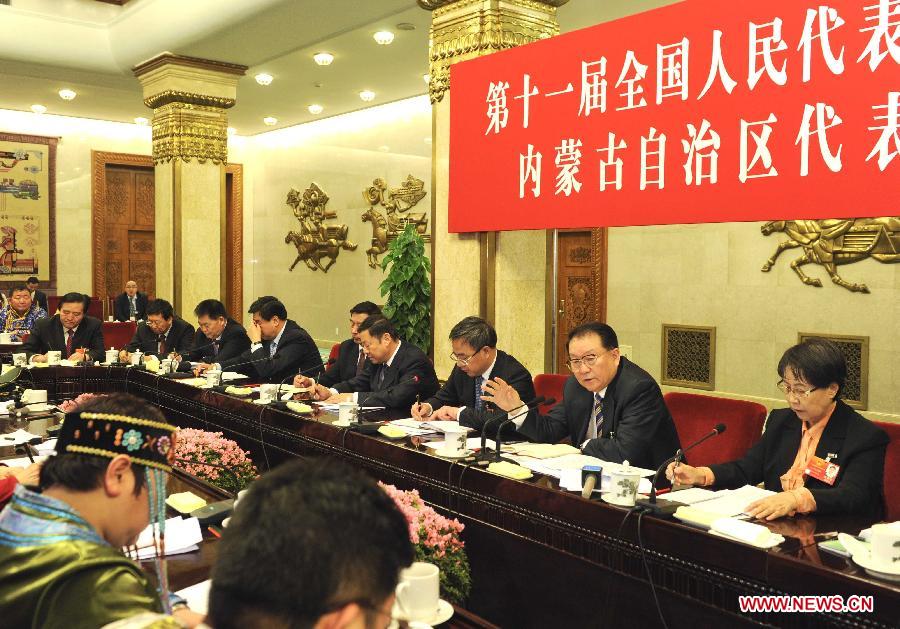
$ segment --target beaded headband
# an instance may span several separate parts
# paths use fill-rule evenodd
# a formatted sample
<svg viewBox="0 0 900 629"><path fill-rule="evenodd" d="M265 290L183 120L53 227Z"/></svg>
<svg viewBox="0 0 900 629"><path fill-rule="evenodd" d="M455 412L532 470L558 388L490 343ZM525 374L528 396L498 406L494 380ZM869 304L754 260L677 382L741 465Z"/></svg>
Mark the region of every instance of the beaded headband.
<svg viewBox="0 0 900 629"><path fill-rule="evenodd" d="M128 455L134 463L170 472L175 456L174 451L177 427L166 423L118 414L85 412L74 412L66 415L56 448L57 454L72 453L112 458L120 454Z"/></svg>

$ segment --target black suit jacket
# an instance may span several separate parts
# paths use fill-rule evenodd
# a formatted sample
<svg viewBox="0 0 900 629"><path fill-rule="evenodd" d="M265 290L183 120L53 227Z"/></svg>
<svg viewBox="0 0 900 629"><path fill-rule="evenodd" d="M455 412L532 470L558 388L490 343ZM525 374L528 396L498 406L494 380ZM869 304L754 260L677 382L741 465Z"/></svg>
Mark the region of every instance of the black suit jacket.
<svg viewBox="0 0 900 629"><path fill-rule="evenodd" d="M255 351L247 350L237 357L226 360L217 360L224 371L235 366L235 370L259 381L279 383L301 371L305 374L315 378L325 369L320 354L311 336L303 329L298 326L290 326L286 325L273 357L269 360L271 341L262 340L262 346Z"/></svg>
<svg viewBox="0 0 900 629"><path fill-rule="evenodd" d="M50 313L49 310L47 297L45 293L39 290L35 290L33 300L35 302L48 313L48 317L55 313Z"/></svg>
<svg viewBox="0 0 900 629"><path fill-rule="evenodd" d="M883 515L883 481L885 452L889 439L885 432L841 401L839 401L821 436L815 452L816 456L825 459L832 453L831 461L839 466L837 478L833 485L807 477L805 483L816 501L816 512L823 514L833 513L865 515L880 519ZM773 410L769 417L761 440L749 449L744 458L728 463L710 466L715 476L715 488L733 488L764 482L766 489L778 492L782 491L780 477L790 469L797 455L802 435L801 421L791 408Z"/></svg>
<svg viewBox="0 0 900 629"><path fill-rule="evenodd" d="M49 318L40 319L36 322L29 337L24 344L24 351L30 355L35 354L44 354L50 351L62 351L63 357L67 359L65 337L59 314ZM105 349L100 320L89 316L84 316L75 333L72 344L73 350L83 347L88 348L91 359L98 362L103 360L105 356Z"/></svg>
<svg viewBox="0 0 900 629"><path fill-rule="evenodd" d="M117 296L114 302L114 318L118 321L126 321L130 320L130 314L129 302L127 294L123 292ZM136 296L136 311L135 320L141 320L146 319L146 309L148 301L146 294L137 291Z"/></svg>
<svg viewBox="0 0 900 629"><path fill-rule="evenodd" d="M178 316L174 316L170 329L166 337L167 352L175 352L181 355L187 354L192 346L194 335L194 327ZM136 331L132 339L124 348L130 353L139 349L145 355L158 355L158 349L157 334L143 321L137 326Z"/></svg>
<svg viewBox="0 0 900 629"><path fill-rule="evenodd" d="M327 387L331 387L340 382L350 380L356 376L356 369L358 361L359 351L359 345L350 338L341 343L337 359L326 371L319 379L319 383ZM369 364L368 357L364 362L364 367Z"/></svg>
<svg viewBox="0 0 900 629"><path fill-rule="evenodd" d="M496 415L497 411L493 404L485 403L481 411L476 411L474 407L475 399L475 379L466 374L455 365L449 377L441 389L432 397L425 401L435 410L446 405L457 407L466 406L458 419L461 425L481 430L486 420ZM513 357L498 349L496 360L490 375L491 379L498 377L513 386L524 403L535 398L535 392L530 372ZM492 424L496 428L499 424L499 420L496 425Z"/></svg>
<svg viewBox="0 0 900 629"><path fill-rule="evenodd" d="M439 388L438 380L432 364L422 350L407 341L402 341L391 365L367 363L363 373L349 380L338 383L333 387L339 392L359 392L359 404L367 406L381 406L408 410L419 394L420 399L426 399L434 394ZM384 371L383 381L378 375ZM418 381L412 381L413 376L418 377Z"/></svg>
<svg viewBox="0 0 900 629"><path fill-rule="evenodd" d="M648 373L626 358L621 357L617 374L607 388L603 404L604 420L600 436L589 441L583 449L583 453L611 462L622 462L626 459L633 465L654 470L681 447L673 420L664 402L659 386ZM573 374L566 382L562 401L544 416L532 412L518 431L536 441L554 443L568 436L577 448L586 439L588 424L593 408L593 394L580 385Z"/></svg>
<svg viewBox="0 0 900 629"><path fill-rule="evenodd" d="M193 361L203 361L207 358L213 362L222 363L238 356L250 348L250 340L244 327L233 319L228 319L220 340L218 353L214 355L212 344L213 340L209 339L199 328L195 333L191 349L186 355L182 355L183 359Z"/></svg>

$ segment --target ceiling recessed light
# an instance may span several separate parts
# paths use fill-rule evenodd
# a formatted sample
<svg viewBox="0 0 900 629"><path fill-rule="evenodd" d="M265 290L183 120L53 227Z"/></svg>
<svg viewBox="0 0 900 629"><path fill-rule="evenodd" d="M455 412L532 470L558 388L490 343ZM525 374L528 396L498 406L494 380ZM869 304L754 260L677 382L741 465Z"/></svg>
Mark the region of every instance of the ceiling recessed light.
<svg viewBox="0 0 900 629"><path fill-rule="evenodd" d="M272 75L265 73L260 73L254 76L257 83L263 86L267 86L271 84L273 80Z"/></svg>
<svg viewBox="0 0 900 629"><path fill-rule="evenodd" d="M33 104L30 108L32 112L36 113L37 114L41 114L45 113L48 109L44 106L39 104Z"/></svg>
<svg viewBox="0 0 900 629"><path fill-rule="evenodd" d="M277 118L269 116L264 118L263 121L267 126L274 126L278 122Z"/></svg>
<svg viewBox="0 0 900 629"><path fill-rule="evenodd" d="M396 28L399 30L408 31L412 31L416 29L416 27L414 24L406 22L396 24Z"/></svg>
<svg viewBox="0 0 900 629"><path fill-rule="evenodd" d="M334 61L334 57L331 53L325 52L319 52L313 56L315 63L321 66L326 66L330 65Z"/></svg>
<svg viewBox="0 0 900 629"><path fill-rule="evenodd" d="M237 132L236 128L232 127L228 126L230 127L227 127L227 135L231 136L236 134Z"/></svg>
<svg viewBox="0 0 900 629"><path fill-rule="evenodd" d="M391 43L394 39L394 35L391 31L382 30L374 33L373 37L376 42L380 45L387 45Z"/></svg>
<svg viewBox="0 0 900 629"><path fill-rule="evenodd" d="M60 89L58 95L64 100L70 101L74 99L77 95L75 91L70 89Z"/></svg>
<svg viewBox="0 0 900 629"><path fill-rule="evenodd" d="M146 117L135 117L134 119L134 123L141 126L145 126L148 125L149 121Z"/></svg>
<svg viewBox="0 0 900 629"><path fill-rule="evenodd" d="M308 106L308 110L311 114L316 115L322 113L323 109L322 105L316 104L312 104Z"/></svg>
<svg viewBox="0 0 900 629"><path fill-rule="evenodd" d="M431 76L432 75L425 73L427 74L423 74L423 79L426 84L430 84Z"/></svg>
<svg viewBox="0 0 900 629"><path fill-rule="evenodd" d="M376 96L374 92L369 90L364 90L359 92L359 96L363 101L368 102L372 101Z"/></svg>

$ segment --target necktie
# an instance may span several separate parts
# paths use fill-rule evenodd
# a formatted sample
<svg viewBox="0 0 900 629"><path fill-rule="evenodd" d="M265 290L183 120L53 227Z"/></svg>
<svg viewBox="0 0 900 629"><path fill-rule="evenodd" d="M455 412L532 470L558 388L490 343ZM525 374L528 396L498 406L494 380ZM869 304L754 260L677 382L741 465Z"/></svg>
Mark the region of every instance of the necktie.
<svg viewBox="0 0 900 629"><path fill-rule="evenodd" d="M74 334L71 329L66 329L66 357L71 356L73 349L72 347L73 343L73 338Z"/></svg>
<svg viewBox="0 0 900 629"><path fill-rule="evenodd" d="M157 338L158 346L158 353L160 356L164 356L167 354L166 341L166 336L163 334L159 334Z"/></svg>
<svg viewBox="0 0 900 629"><path fill-rule="evenodd" d="M275 354L277 350L277 343L274 341L270 343L269 351L270 357L274 357Z"/></svg>
<svg viewBox="0 0 900 629"><path fill-rule="evenodd" d="M603 404L603 397L595 392L594 397L594 403L591 415L591 419L588 429L588 438L591 439L599 437L602 433L603 415L602 402Z"/></svg>
<svg viewBox="0 0 900 629"><path fill-rule="evenodd" d="M361 374L363 370L365 361L365 354L363 351L359 351L358 361L356 368L356 374L357 376Z"/></svg>
<svg viewBox="0 0 900 629"><path fill-rule="evenodd" d="M385 372L387 368L387 365L382 365L379 372L377 379L377 389L380 390L383 385L385 377Z"/></svg>
<svg viewBox="0 0 900 629"><path fill-rule="evenodd" d="M136 309L134 297L130 297L129 300L129 313L130 317L135 317L136 315Z"/></svg>
<svg viewBox="0 0 900 629"><path fill-rule="evenodd" d="M221 341L217 340L212 342L213 355L214 357L218 355L219 351L219 344L220 342Z"/></svg>
<svg viewBox="0 0 900 629"><path fill-rule="evenodd" d="M475 378L475 396L474 407L476 411L481 411L483 406L483 402L481 398L482 392L482 388L484 380L484 376L479 376Z"/></svg>

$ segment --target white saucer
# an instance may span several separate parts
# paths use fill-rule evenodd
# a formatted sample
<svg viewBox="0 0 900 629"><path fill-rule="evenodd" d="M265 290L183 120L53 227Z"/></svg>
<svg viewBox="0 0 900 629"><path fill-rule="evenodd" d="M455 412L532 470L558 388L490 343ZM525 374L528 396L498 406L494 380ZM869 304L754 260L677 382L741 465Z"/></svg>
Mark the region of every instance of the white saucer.
<svg viewBox="0 0 900 629"><path fill-rule="evenodd" d="M869 574L874 577L895 582L900 582L900 565L893 565L878 561L873 560L870 554L861 552L852 556L853 561L862 567Z"/></svg>
<svg viewBox="0 0 900 629"><path fill-rule="evenodd" d="M453 616L454 612L453 606L448 602L440 598L438 602L438 607L434 615L430 618L417 621L409 621L411 629L424 629L425 625L429 627L447 622ZM400 611L396 602L391 613L396 618L407 620ZM396 627L396 621L391 623L391 627Z"/></svg>
<svg viewBox="0 0 900 629"><path fill-rule="evenodd" d="M443 458L452 459L460 459L465 458L473 454L472 450L453 451L443 448L433 449L432 451L435 455Z"/></svg>
<svg viewBox="0 0 900 629"><path fill-rule="evenodd" d="M350 422L346 422L336 421L331 424L331 425L337 427L346 428L352 425Z"/></svg>
<svg viewBox="0 0 900 629"><path fill-rule="evenodd" d="M268 401L263 401L259 399L258 399L251 401L255 404L260 405L267 405L271 403Z"/></svg>

